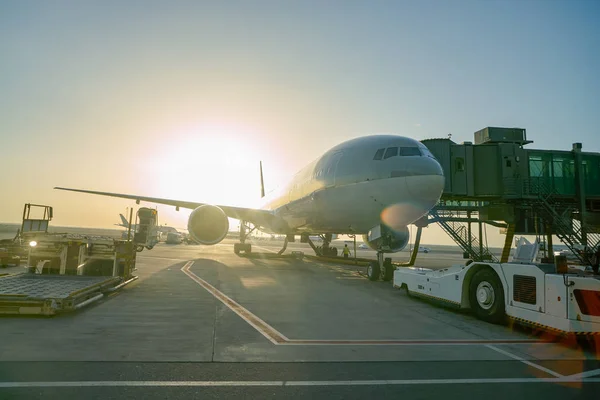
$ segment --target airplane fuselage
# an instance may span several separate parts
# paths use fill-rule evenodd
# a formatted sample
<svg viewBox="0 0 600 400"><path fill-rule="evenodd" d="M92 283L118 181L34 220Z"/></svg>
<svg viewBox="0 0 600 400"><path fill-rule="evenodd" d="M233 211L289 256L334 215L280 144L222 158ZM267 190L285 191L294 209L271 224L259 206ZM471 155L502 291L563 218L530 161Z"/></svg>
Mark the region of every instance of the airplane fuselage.
<svg viewBox="0 0 600 400"><path fill-rule="evenodd" d="M413 139L391 135L378 135L363 137L345 142L331 149L297 173L289 184L265 197L262 208L271 211L286 223L281 226L264 226L269 230L278 233L316 232L321 233L365 233L379 223L383 222L390 226L404 227L423 217L438 201L444 188L444 178L442 168L423 144Z"/></svg>

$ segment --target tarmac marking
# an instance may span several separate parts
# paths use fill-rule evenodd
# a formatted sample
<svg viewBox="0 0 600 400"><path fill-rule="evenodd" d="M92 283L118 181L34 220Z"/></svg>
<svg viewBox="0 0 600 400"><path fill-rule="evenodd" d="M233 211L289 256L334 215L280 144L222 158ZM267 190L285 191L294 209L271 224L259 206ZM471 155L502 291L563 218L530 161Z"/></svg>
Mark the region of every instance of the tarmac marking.
<svg viewBox="0 0 600 400"><path fill-rule="evenodd" d="M254 245L255 248L257 248L268 251L269 252L277 254L279 252L260 246Z"/></svg>
<svg viewBox="0 0 600 400"><path fill-rule="evenodd" d="M495 344L499 345L508 344L545 344L549 342L535 339L491 339L423 340L316 340L290 339L238 303L192 272L190 268L194 263L194 261L189 261L180 269L188 276L234 312L271 342L277 345L337 345L341 346L354 345L408 345L412 346L427 345L484 345Z"/></svg>
<svg viewBox="0 0 600 400"><path fill-rule="evenodd" d="M446 340L437 340L433 339L419 340L410 339L400 340L393 339L389 340L333 340L329 339L323 340L317 340L289 339L284 343L278 343L285 345L337 345L341 346L348 345L367 345L372 346L376 345L411 346L434 346L438 345L447 346L469 346L495 344L499 345L520 344L546 344L548 343L534 340L510 339L484 339L478 340L460 339L454 340L450 339Z"/></svg>
<svg viewBox="0 0 600 400"><path fill-rule="evenodd" d="M288 339L274 328L226 295L192 272L188 270L194 263L194 261L189 261L180 269L182 271L211 294L253 327L270 341L275 344L278 344L287 341Z"/></svg>
<svg viewBox="0 0 600 400"><path fill-rule="evenodd" d="M489 384L522 384L526 383L539 384L586 383L600 383L600 378L572 378L567 376L560 378L494 378L468 379L426 379L404 380L351 380L329 381L211 381L61 381L39 382L0 382L0 388L40 388L75 387L277 387L300 386L374 386L397 385L424 385Z"/></svg>
<svg viewBox="0 0 600 400"><path fill-rule="evenodd" d="M492 345L487 345L485 346L499 353L521 362L532 367L554 376L558 378L563 378L564 376L554 371L524 359L523 358L502 349L500 349Z"/></svg>
<svg viewBox="0 0 600 400"><path fill-rule="evenodd" d="M579 379L588 378L595 376L600 375L600 369L594 369L596 370L592 370L579 373L567 376L565 377L570 378L575 378Z"/></svg>
<svg viewBox="0 0 600 400"><path fill-rule="evenodd" d="M185 261L190 260L187 258L175 258L163 257L147 256L141 255L137 255L136 258L158 259L162 260L177 261Z"/></svg>

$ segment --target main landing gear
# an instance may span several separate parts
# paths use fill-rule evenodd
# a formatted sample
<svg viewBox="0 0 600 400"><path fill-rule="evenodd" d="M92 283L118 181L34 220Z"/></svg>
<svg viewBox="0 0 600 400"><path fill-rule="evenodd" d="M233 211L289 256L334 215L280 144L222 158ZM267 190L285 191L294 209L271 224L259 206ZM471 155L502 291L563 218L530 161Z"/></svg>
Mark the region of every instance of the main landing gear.
<svg viewBox="0 0 600 400"><path fill-rule="evenodd" d="M247 236L251 235L249 234L257 228L255 227L250 228L245 221L240 221L240 243L234 243L234 254L238 254L243 251L246 254L250 254L252 250L251 243L245 243Z"/></svg>
<svg viewBox="0 0 600 400"><path fill-rule="evenodd" d="M303 234L301 237L301 243L308 243L315 252L317 256L330 257L336 257L338 254L338 249L335 247L329 247L332 240L332 234L328 233L330 234L318 235L323 241L322 246L315 246L308 234Z"/></svg>
<svg viewBox="0 0 600 400"><path fill-rule="evenodd" d="M377 261L371 261L367 268L367 275L368 279L372 281L376 281L380 279L384 281L392 281L395 267L392 263L392 258L384 258L384 253L379 251L377 253Z"/></svg>

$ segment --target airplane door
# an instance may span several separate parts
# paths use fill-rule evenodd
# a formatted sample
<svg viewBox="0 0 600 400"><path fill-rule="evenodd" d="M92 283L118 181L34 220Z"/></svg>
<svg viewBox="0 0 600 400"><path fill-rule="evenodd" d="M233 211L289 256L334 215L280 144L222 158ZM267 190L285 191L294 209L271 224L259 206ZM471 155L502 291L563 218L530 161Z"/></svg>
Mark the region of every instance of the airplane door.
<svg viewBox="0 0 600 400"><path fill-rule="evenodd" d="M336 182L336 174L338 166L339 163L343 155L343 152L338 152L333 154L331 160L328 164L328 167L326 173L328 186L335 186Z"/></svg>

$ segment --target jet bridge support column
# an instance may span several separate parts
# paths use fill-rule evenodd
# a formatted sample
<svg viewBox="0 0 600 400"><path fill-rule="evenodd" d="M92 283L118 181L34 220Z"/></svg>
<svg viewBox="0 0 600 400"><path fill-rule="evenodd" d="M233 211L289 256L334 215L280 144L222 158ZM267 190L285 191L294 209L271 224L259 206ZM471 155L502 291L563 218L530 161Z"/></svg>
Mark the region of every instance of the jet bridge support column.
<svg viewBox="0 0 600 400"><path fill-rule="evenodd" d="M546 248L548 256L551 262L554 262L554 253L553 249L552 232L552 227L550 224L546 225L547 239L547 243Z"/></svg>
<svg viewBox="0 0 600 400"><path fill-rule="evenodd" d="M503 249L500 262L503 263L507 263L509 257L515 230L515 225L516 224L512 223L507 226L507 230Z"/></svg>
<svg viewBox="0 0 600 400"><path fill-rule="evenodd" d="M415 240L409 261L406 263L399 264L403 267L409 267L414 265L416 260L420 245L420 241L422 233L422 226L418 226L416 235Z"/></svg>

